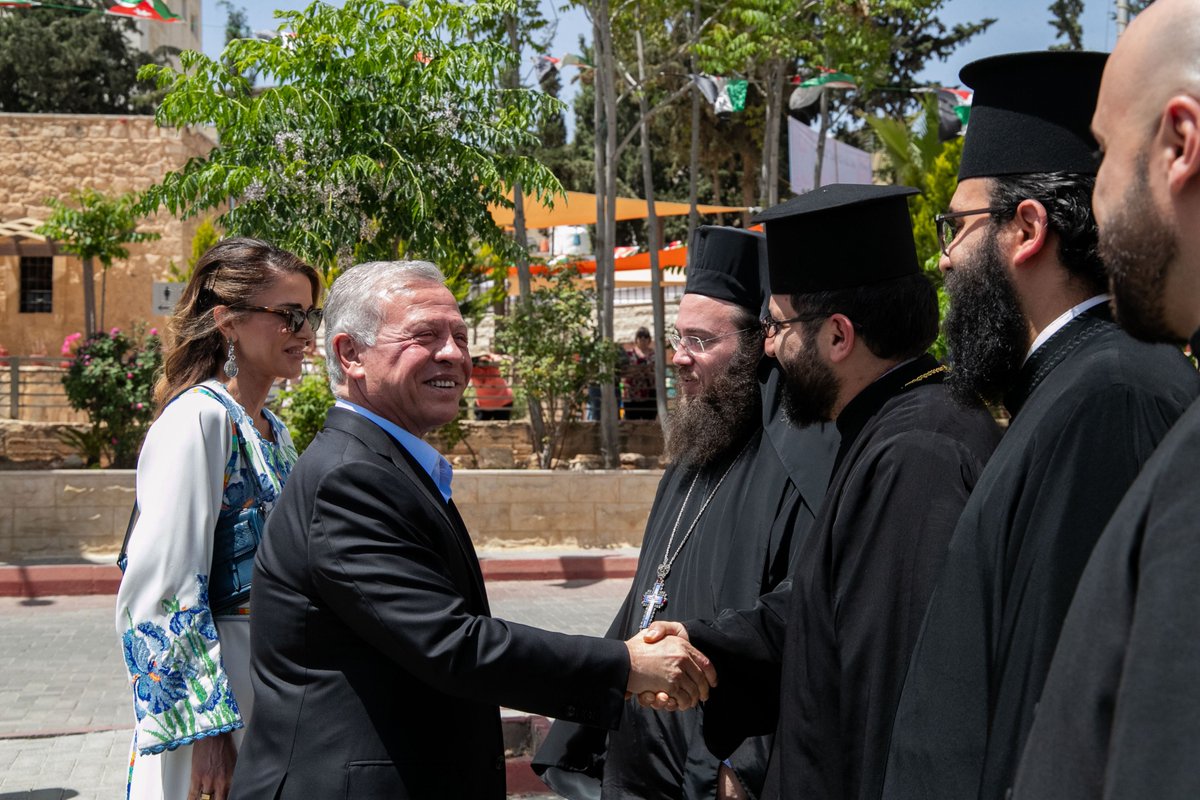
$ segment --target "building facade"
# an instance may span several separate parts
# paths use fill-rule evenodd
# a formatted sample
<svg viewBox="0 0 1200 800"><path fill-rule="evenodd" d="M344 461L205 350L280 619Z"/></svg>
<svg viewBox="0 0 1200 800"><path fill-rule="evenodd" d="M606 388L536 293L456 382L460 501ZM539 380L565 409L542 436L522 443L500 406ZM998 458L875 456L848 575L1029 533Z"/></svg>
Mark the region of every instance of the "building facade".
<svg viewBox="0 0 1200 800"><path fill-rule="evenodd" d="M110 196L147 188L168 172L180 169L190 157L205 155L215 145L211 136L193 129L158 128L151 116L28 114L0 113L0 347L14 355L57 355L66 335L84 330L82 267L80 260L63 252L32 230L49 215L48 197L67 201L75 190L90 187ZM95 264L97 320L105 328L128 327L138 323L161 325L165 318L152 314L152 283L165 280L172 263L183 269L189 256L197 220L182 222L163 212L143 222L139 229L161 234L158 240L129 246L130 259L116 263L108 270L103 319L100 315L103 269Z"/></svg>

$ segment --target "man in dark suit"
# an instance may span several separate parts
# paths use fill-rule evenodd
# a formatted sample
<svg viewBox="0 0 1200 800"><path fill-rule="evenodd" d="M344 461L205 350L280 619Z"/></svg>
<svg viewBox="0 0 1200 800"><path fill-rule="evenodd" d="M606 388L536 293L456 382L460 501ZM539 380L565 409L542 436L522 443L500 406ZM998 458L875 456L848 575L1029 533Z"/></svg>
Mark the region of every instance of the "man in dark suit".
<svg viewBox="0 0 1200 800"><path fill-rule="evenodd" d="M704 699L716 676L706 658L678 639L663 654L637 637L625 642L552 633L491 618L480 569L466 529L450 498L451 468L420 436L454 418L470 373L466 326L437 268L424 262L379 262L351 268L334 283L326 305L328 370L338 403L297 465L270 519L258 556L253 584L252 670L256 694L255 719L242 746L231 798L502 798L505 794L504 759L498 704L589 724L617 728L626 692L666 691L684 708Z"/></svg>

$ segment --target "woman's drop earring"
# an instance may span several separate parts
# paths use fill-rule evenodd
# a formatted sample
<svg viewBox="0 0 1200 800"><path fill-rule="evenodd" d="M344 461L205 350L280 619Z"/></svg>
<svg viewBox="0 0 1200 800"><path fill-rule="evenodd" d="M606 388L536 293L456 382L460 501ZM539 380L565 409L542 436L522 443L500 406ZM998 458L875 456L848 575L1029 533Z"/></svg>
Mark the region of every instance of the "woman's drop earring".
<svg viewBox="0 0 1200 800"><path fill-rule="evenodd" d="M227 359L223 366L223 370L227 377L231 378L235 378L239 371L235 353L233 340L229 340Z"/></svg>

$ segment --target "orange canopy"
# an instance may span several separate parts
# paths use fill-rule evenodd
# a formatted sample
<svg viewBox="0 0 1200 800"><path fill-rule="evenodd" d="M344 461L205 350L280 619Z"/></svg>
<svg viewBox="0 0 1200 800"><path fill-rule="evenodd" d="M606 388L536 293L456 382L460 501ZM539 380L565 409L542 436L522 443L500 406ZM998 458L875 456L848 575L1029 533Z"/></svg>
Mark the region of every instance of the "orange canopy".
<svg viewBox="0 0 1200 800"><path fill-rule="evenodd" d="M537 229L561 226L594 224L596 220L596 198L594 194L569 191L553 199L553 209L540 205L532 195L526 195L524 199L525 227ZM618 197L616 201L616 219L620 221L644 218L648 216L647 203L645 199ZM687 215L690 211L690 205L686 203L657 201L655 205L655 214L660 217ZM491 205L489 209L497 224L506 227L513 227L513 210ZM736 213L747 211L745 207L698 205L699 214Z"/></svg>

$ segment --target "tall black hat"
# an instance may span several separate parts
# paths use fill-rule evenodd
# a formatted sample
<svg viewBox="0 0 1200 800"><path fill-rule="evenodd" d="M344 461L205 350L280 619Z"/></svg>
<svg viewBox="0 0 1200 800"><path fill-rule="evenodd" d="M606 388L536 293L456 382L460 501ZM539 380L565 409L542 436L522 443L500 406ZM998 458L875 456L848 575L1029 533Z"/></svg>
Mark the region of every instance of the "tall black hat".
<svg viewBox="0 0 1200 800"><path fill-rule="evenodd" d="M967 64L960 72L960 80L974 91L958 179L1051 172L1095 174L1098 168L1097 145L1089 129L1107 56L1106 52L1040 51L993 56Z"/></svg>
<svg viewBox="0 0 1200 800"><path fill-rule="evenodd" d="M767 241L770 289L775 294L791 294L844 289L868 285L920 273L906 198L918 191L912 187L845 184L834 184L821 187L768 209L757 216L755 221L764 223Z"/></svg>
<svg viewBox="0 0 1200 800"><path fill-rule="evenodd" d="M757 315L767 294L766 247L764 234L730 227L702 226L695 229L689 246L685 293L699 294L730 302L748 309Z"/></svg>

